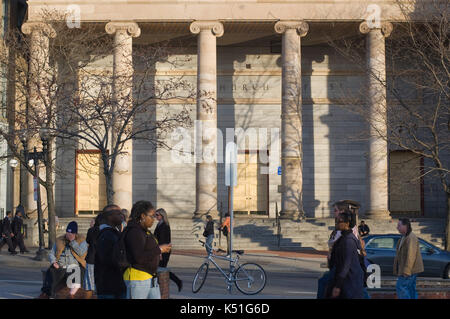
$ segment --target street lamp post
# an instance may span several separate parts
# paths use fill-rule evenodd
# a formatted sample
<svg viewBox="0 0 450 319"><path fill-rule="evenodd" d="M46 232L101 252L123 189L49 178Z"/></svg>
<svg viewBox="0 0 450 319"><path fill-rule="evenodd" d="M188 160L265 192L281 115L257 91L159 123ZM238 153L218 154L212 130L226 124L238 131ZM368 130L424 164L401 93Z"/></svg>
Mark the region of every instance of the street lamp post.
<svg viewBox="0 0 450 319"><path fill-rule="evenodd" d="M27 148L27 142L26 137L23 137L22 140L24 151L24 157L26 162L28 162L29 166L34 165L36 175L34 180L35 184L36 193L35 200L37 201L38 219L39 241L39 248L34 259L41 261L47 258L47 252L45 249L43 227L43 217L41 201L41 197L39 179L39 159L45 163L46 157L46 153L48 150L48 146L47 129L41 129L40 134L43 144L43 148L41 152L38 152L35 146L33 152L29 152Z"/></svg>
<svg viewBox="0 0 450 319"><path fill-rule="evenodd" d="M11 181L11 211L13 211L14 205L15 193L14 188L15 185L14 180L15 175L14 177L15 168L17 167L18 163L18 161L14 158L9 161L9 164L12 170Z"/></svg>

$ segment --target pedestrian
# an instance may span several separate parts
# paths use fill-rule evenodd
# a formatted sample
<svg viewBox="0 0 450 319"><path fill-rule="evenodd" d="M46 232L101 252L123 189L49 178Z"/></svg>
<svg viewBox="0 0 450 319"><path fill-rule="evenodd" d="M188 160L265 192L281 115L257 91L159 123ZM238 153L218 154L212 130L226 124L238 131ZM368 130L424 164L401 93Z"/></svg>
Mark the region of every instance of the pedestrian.
<svg viewBox="0 0 450 319"><path fill-rule="evenodd" d="M367 224L366 225L364 220L362 220L359 227L358 228L359 234L361 238L366 236L370 233L370 229L368 225Z"/></svg>
<svg viewBox="0 0 450 319"><path fill-rule="evenodd" d="M214 234L214 223L211 215L207 215L206 217L207 221L203 235L206 237L206 246L205 244L206 251L208 254L209 255L213 246Z"/></svg>
<svg viewBox="0 0 450 319"><path fill-rule="evenodd" d="M398 223L397 228L402 237L398 242L396 248L396 255L394 259L393 272L394 275L398 276L396 287L397 295L398 299L417 299L418 295L416 289L416 280L418 274L424 271L424 267L417 236L412 231L410 220L406 218L401 218Z"/></svg>
<svg viewBox="0 0 450 319"><path fill-rule="evenodd" d="M153 205L148 201L138 201L133 205L124 240L127 259L130 265L125 271L123 276L126 286L126 299L160 299L161 297L159 286L157 280L157 270L161 253L165 253L169 252L171 248L171 244L167 244L159 245L156 239L149 229L153 224L156 217Z"/></svg>
<svg viewBox="0 0 450 319"><path fill-rule="evenodd" d="M99 233L95 245L95 257L94 276L98 299L124 299L126 287L122 277L122 272L113 259L113 250L120 237L120 233L119 228L121 227L122 219L121 210L119 206L112 204L106 206L103 210L99 222Z"/></svg>
<svg viewBox="0 0 450 319"><path fill-rule="evenodd" d="M13 245L14 234L11 225L13 219L12 218L12 212L7 210L6 215L7 216L3 219L2 226L2 240L0 243L0 252L5 243L8 245L8 250L12 256L18 254L15 250L14 243Z"/></svg>
<svg viewBox="0 0 450 319"><path fill-rule="evenodd" d="M358 212L360 205L358 202L351 200L341 200L333 203L333 215L335 218L335 229L331 234L328 243L329 249L327 259L329 266L330 264L331 253L334 243L341 237L341 231L338 229L337 218L340 214L345 213L350 216L350 220L349 225L355 238L359 240L358 253L362 264L364 264L364 269L368 263L364 246L364 241L359 237L358 228L356 224ZM325 272L323 276L318 281L318 289L317 298L322 299L326 297L327 288L333 279L335 273L335 269L329 267L329 271ZM369 295L365 287L364 289L364 295L366 299L370 299Z"/></svg>
<svg viewBox="0 0 450 319"><path fill-rule="evenodd" d="M22 254L30 252L26 249L24 242L24 238L23 219L23 215L22 211L18 208L16 210L15 216L13 220L11 225L12 227L12 231L14 235L13 240L13 250L15 251L16 247L19 246L21 255Z"/></svg>
<svg viewBox="0 0 450 319"><path fill-rule="evenodd" d="M224 220L219 228L219 230L222 230L222 233L225 237L226 235L227 247L227 255L231 254L230 253L230 215L231 214L227 213L225 215L225 220Z"/></svg>
<svg viewBox="0 0 450 319"><path fill-rule="evenodd" d="M360 263L360 258L357 250L360 248L359 241L354 235L350 227L351 215L347 213L341 213L337 218L337 227L341 234L339 238L333 245L330 260L330 269L335 268L335 273L328 287L327 295L329 298L352 299L364 299L364 273Z"/></svg>
<svg viewBox="0 0 450 319"><path fill-rule="evenodd" d="M77 222L73 221L68 224L66 230L66 234L57 238L55 243L49 255L50 266L46 273L43 286L41 290L42 292L39 298L42 299L55 298L56 289L62 281L67 281L68 276L74 273L80 275L79 278L75 277L75 283L71 283L69 286L70 290L70 297L73 298L75 294L81 286L81 279L84 278L84 272L86 265L85 257L87 253L88 247L86 242L84 236L78 234L78 227Z"/></svg>
<svg viewBox="0 0 450 319"><path fill-rule="evenodd" d="M96 242L98 235L100 231L99 228L102 216L101 212L96 218L92 219L91 222L90 227L87 233L86 240L88 247L88 252L86 258L85 257L86 263L86 269L84 279L84 288L86 291L87 299L91 298L96 290L95 281L95 260Z"/></svg>
<svg viewBox="0 0 450 319"><path fill-rule="evenodd" d="M155 229L154 234L157 240L159 245L166 244L171 244L171 233L170 226L167 214L164 209L160 208L160 209L156 210L155 216L158 223ZM161 259L158 267L166 268L170 258L171 251L161 254ZM173 272L169 272L169 276L170 280L174 281L178 288L179 293L183 286L182 280L177 277Z"/></svg>

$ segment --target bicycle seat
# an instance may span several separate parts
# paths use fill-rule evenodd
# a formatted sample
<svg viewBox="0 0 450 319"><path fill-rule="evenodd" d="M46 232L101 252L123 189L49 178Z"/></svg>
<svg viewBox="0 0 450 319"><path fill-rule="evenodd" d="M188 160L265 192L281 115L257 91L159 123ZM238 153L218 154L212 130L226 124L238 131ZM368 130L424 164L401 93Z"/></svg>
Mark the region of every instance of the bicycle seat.
<svg viewBox="0 0 450 319"><path fill-rule="evenodd" d="M233 252L238 254L239 255L243 255L244 254L244 250L233 250Z"/></svg>

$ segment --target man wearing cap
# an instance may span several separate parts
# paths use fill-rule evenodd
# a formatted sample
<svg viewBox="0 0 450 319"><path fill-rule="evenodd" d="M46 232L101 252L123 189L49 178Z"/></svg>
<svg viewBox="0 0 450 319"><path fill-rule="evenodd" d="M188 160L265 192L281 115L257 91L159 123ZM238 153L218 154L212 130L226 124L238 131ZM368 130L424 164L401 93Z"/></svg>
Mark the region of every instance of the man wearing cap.
<svg viewBox="0 0 450 319"><path fill-rule="evenodd" d="M83 278L86 263L85 258L87 253L88 247L84 237L78 234L78 226L76 222L72 221L67 226L65 235L57 238L56 242L49 254L49 258L51 266L47 271L42 289L41 288L42 293L39 298L43 299L55 296L55 291L57 287L63 280L66 281L71 274L75 274L74 281L76 282L71 281L68 285L70 289L70 295L72 298L81 286L81 278Z"/></svg>

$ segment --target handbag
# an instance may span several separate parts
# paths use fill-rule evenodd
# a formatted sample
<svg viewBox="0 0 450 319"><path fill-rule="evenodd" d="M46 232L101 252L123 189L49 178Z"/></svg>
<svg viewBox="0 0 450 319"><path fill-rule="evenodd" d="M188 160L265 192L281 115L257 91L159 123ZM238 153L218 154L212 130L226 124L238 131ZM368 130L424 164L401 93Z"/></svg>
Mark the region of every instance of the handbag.
<svg viewBox="0 0 450 319"><path fill-rule="evenodd" d="M204 238L205 237L208 237L208 231L207 233L206 228L203 233Z"/></svg>
<svg viewBox="0 0 450 319"><path fill-rule="evenodd" d="M226 236L228 235L228 228L227 227L223 227L222 230L223 235Z"/></svg>

